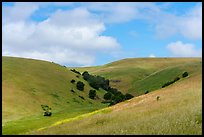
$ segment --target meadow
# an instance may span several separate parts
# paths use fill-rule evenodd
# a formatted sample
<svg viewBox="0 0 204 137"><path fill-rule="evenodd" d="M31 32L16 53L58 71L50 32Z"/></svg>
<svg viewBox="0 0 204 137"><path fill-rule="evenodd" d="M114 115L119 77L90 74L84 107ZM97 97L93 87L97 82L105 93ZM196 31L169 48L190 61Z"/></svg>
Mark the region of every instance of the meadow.
<svg viewBox="0 0 204 137"><path fill-rule="evenodd" d="M132 93L135 97L129 100L122 102L110 107L106 104L101 103L103 96L106 92L102 89L97 90L97 94L98 98L93 100L88 97L89 90L93 88L79 75L71 71L70 68L51 62L29 59L9 57L3 57L2 68L2 134L202 134L202 58L134 58L121 60L100 66L90 67L74 68L82 73L86 71L92 74L102 76L110 80L111 86L115 87L124 93ZM52 109L53 116L49 117L43 117L42 112L41 104L48 104ZM71 83L72 78L77 81L82 81L85 85L84 91L79 91L76 87L76 83ZM160 87L165 83L175 78L180 76L180 80L164 88ZM188 77L182 79L182 75L185 70L189 73ZM148 90L149 94L143 94ZM83 95L84 99L78 97ZM70 91L72 88L75 92ZM156 99L159 95L159 100Z"/></svg>

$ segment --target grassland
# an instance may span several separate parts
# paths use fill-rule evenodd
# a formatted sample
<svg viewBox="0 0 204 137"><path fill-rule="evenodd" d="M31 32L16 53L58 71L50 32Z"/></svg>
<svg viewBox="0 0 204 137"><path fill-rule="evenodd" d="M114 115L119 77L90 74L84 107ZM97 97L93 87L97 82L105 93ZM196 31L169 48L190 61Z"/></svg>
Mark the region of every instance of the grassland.
<svg viewBox="0 0 204 137"><path fill-rule="evenodd" d="M84 117L67 122L65 122L59 125L53 126L40 130L28 133L31 134L101 134L105 135L110 134L138 134L157 135L155 134L164 135L175 135L179 134L184 135L189 135L202 134L202 71L200 68L196 73L166 88L160 89L150 93L136 97L130 100L123 102L111 107L106 108L90 116ZM158 96L161 98L157 101L156 96Z"/></svg>
<svg viewBox="0 0 204 137"><path fill-rule="evenodd" d="M75 68L81 72L88 71L92 74L100 75L111 80L110 85L111 83L111 86L116 88L120 90L124 93L130 93L134 95L134 96L138 96L144 94L146 90L150 91L150 92L161 88L163 84L174 79L177 76L181 77L183 72L187 71L191 73L195 73L197 72L193 70L200 69L201 67L201 58L129 58L131 59L126 59L110 63L102 66L91 67L79 68ZM118 80L121 82L115 82L112 80Z"/></svg>
<svg viewBox="0 0 204 137"><path fill-rule="evenodd" d="M28 131L34 128L43 127L51 123L64 118L76 116L80 114L86 113L101 108L106 107L106 105L100 103L102 98L105 91L100 89L96 92L100 99L93 100L88 97L88 93L91 88L86 81L84 81L82 77L77 78L76 76L77 74L72 72L61 65L49 62L37 60L9 57L3 57L2 62L2 92L2 122L3 134L17 134ZM46 118L41 116L43 112L41 106L42 104L49 105L52 109L53 114L52 118ZM81 81L85 83L85 87L84 91L80 91L76 89L76 84L70 83L71 79L75 79L77 81ZM70 89L74 89L75 93L71 92ZM83 96L84 100L79 97L79 96Z"/></svg>
<svg viewBox="0 0 204 137"><path fill-rule="evenodd" d="M82 77L76 78L77 74L72 72L67 68L55 63L30 59L3 57L2 64L3 68L2 75L2 126L2 134L202 134L202 63L201 58L154 58L126 59L110 63L102 66L79 68L74 68L82 72L87 70L92 74L103 76L111 80L110 86L115 87L125 93L129 93L139 96L111 107L100 103L105 91L100 89L96 92L100 99L93 100L88 98L88 91L92 89ZM180 77L185 70L191 74L186 78L182 78L175 83L167 87L161 89L162 84L178 76ZM41 104L46 104L52 107L53 116L49 117L43 117L42 114ZM80 91L76 89L76 85L70 83L71 79L85 83L85 91ZM145 90L154 91L143 96ZM74 89L75 93L71 93L70 89ZM160 100L156 100L156 96L160 96ZM86 99L84 100L78 96L82 96ZM119 80L119 82L112 81L113 80Z"/></svg>

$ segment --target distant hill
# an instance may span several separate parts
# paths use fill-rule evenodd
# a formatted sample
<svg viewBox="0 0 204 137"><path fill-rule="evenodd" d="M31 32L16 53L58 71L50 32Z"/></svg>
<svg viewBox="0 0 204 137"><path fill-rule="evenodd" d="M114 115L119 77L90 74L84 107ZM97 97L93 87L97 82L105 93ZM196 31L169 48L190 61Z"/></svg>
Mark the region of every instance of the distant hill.
<svg viewBox="0 0 204 137"><path fill-rule="evenodd" d="M93 74L99 75L104 77L110 79L110 85L120 90L125 93L130 93L136 96L138 96L144 94L147 90L150 92L161 88L163 84L174 79L176 76L181 77L183 72L187 71L191 74L198 73L201 69L202 64L201 63L202 59L200 58L128 58L130 59L125 59L110 63L105 65L93 67L85 67L79 68L81 67L75 68L75 69L81 72L87 71Z"/></svg>

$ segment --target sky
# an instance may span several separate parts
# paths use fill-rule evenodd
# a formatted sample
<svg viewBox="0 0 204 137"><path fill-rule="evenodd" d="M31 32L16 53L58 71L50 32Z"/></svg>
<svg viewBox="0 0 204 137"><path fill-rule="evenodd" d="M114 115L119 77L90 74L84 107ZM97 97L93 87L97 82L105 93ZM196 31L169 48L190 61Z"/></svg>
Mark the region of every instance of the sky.
<svg viewBox="0 0 204 137"><path fill-rule="evenodd" d="M83 66L94 66L106 64L118 60L126 58L136 58L175 57L202 57L202 2L114 2L2 2L2 56L9 56L29 58L44 60L53 62L70 67Z"/></svg>

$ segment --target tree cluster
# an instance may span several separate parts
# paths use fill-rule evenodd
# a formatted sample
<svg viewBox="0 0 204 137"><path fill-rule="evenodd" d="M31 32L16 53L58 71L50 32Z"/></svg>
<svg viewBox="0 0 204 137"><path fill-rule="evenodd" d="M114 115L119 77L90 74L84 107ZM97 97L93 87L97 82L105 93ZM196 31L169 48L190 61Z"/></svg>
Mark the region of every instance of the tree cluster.
<svg viewBox="0 0 204 137"><path fill-rule="evenodd" d="M103 77L99 76L95 76L91 75L86 71L82 73L83 79L87 81L91 87L92 87L97 90L100 88L105 89L103 90L107 90L109 87L109 80L107 80Z"/></svg>
<svg viewBox="0 0 204 137"><path fill-rule="evenodd" d="M86 71L82 73L83 79L87 81L91 87L92 87L97 90L100 88L101 88L107 91L106 95L105 93L104 95L104 99L109 103L111 104L109 105L113 105L116 104L125 100L132 99L130 98L134 97L133 95L126 93L128 94L123 95L122 92L119 91L115 88L110 87L109 82L109 80L104 78L104 77L99 76L95 76L90 74ZM92 96L96 94L95 93L94 91L90 91L90 95L92 95L88 97L93 98L95 98Z"/></svg>

